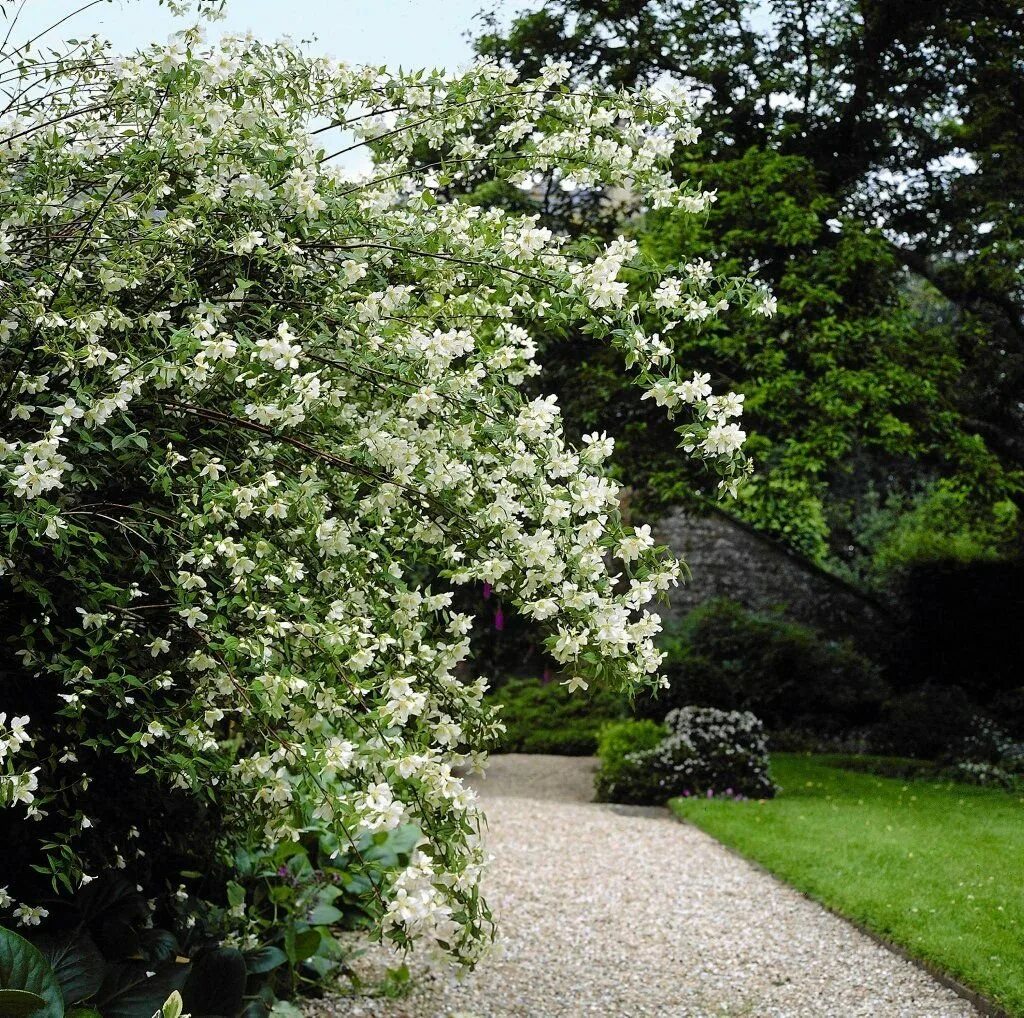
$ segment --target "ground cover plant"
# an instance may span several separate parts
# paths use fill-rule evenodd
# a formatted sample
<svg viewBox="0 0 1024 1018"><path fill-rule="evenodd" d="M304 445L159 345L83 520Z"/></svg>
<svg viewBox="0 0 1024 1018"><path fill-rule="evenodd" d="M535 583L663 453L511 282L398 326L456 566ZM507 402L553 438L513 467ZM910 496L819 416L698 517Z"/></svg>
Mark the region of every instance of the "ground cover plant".
<svg viewBox="0 0 1024 1018"><path fill-rule="evenodd" d="M1023 798L1018 794L939 780L893 778L841 769L834 758L778 754L772 756L772 774L781 791L772 801L739 803L714 800L672 800L675 812L834 910L858 922L960 980L1015 1015L1024 1015L1024 891L1020 879L1020 861L1024 856ZM899 767L900 761L878 761L878 767Z"/></svg>
<svg viewBox="0 0 1024 1018"><path fill-rule="evenodd" d="M546 626L546 647L573 692L592 681L625 691L659 684L655 600L676 582L680 565L657 548L647 526L624 526L605 464L614 442L602 432L568 444L556 399L521 390L537 374L535 330L553 327L619 346L645 397L677 416L684 452L702 461L719 493L733 492L749 471L737 393L714 394L708 376L678 363L663 335L705 325L728 311L771 316L775 298L755 279L717 276L708 261L682 263L661 280L627 239L578 244L526 218L455 201L443 189L471 164L490 165L505 181L528 187L536 172L557 174L564 187L625 186L638 206L704 214L715 196L670 174L668 155L697 137L688 100L672 90L596 91L566 88L567 67L554 63L530 82L490 63L457 75L349 66L246 36L207 44L194 26L165 44L117 55L95 37L1 56L11 100L0 122L0 418L0 521L7 539L0 556L0 790L5 856L0 921L46 931L52 894L69 896L110 869L122 872L169 912L182 870L230 875L238 848L276 851L315 827L335 838L367 885L362 904L380 932L401 947L419 938L470 965L484 949L492 924L478 885L484 858L476 799L452 768L478 768L497 724L481 679L467 676L472 619L452 604L458 588L491 590L503 603ZM417 843L387 869L371 865L360 845L411 826ZM331 158L360 145L373 151L373 170L354 178ZM251 902L230 891L226 909L245 938ZM427 144L442 153L424 166L417 154ZM478 138L479 121L502 130Z"/></svg>

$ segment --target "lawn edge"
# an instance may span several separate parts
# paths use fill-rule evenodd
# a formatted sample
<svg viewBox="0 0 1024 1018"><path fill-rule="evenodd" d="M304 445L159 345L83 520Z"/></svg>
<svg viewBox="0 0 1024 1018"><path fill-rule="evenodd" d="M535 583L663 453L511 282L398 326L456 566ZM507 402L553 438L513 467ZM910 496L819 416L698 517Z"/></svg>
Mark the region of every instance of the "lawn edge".
<svg viewBox="0 0 1024 1018"><path fill-rule="evenodd" d="M854 928L891 953L912 964L974 1006L979 1013L989 1018L1015 1018L1011 1014L977 991L963 983L935 964L915 955L902 945L885 937L861 922L848 916L822 900L790 883L762 863L716 837L688 818L681 816L669 805L668 812L676 822L693 828L710 838L731 854L781 885L823 908L831 914Z"/></svg>

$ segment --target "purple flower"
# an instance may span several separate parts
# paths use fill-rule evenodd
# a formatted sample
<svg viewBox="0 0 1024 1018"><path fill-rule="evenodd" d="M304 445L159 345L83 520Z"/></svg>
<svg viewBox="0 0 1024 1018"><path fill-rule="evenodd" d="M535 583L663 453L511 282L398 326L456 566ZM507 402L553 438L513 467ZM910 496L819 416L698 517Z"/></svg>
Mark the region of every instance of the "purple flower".
<svg viewBox="0 0 1024 1018"><path fill-rule="evenodd" d="M502 631L504 627L504 616L502 608L499 606L495 612L494 617L494 626L497 631Z"/></svg>
<svg viewBox="0 0 1024 1018"><path fill-rule="evenodd" d="M488 582L483 582L482 596L485 601L489 599L491 595L493 589L492 585Z"/></svg>
<svg viewBox="0 0 1024 1018"><path fill-rule="evenodd" d="M714 793L713 789L709 788L707 791L706 796L709 800L710 799L714 797Z"/></svg>

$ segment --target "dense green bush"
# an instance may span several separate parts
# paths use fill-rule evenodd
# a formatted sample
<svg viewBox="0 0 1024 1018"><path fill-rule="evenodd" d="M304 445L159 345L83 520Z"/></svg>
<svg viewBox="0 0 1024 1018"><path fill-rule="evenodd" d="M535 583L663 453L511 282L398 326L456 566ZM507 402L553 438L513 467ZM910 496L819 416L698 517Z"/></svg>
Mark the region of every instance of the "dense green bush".
<svg viewBox="0 0 1024 1018"><path fill-rule="evenodd" d="M768 798L776 791L768 773L767 744L762 723L750 712L725 712L713 708L685 707L671 711L665 719L665 735L651 746L652 731L641 722L611 730L601 742L601 767L595 780L597 799L632 804L663 804L672 797L694 795Z"/></svg>
<svg viewBox="0 0 1024 1018"><path fill-rule="evenodd" d="M222 1018L268 1018L277 1002L301 990L314 991L348 970L349 954L334 933L373 925L364 900L387 875L408 866L421 833L413 824L387 831L363 834L350 846L321 825L297 833L297 839L267 848L236 850L230 881L219 867L211 873L192 870L176 873L177 887L166 903L147 897L125 870L106 871L71 894L45 898L40 907L21 906L14 912L24 937L0 927L0 1017L29 1012L11 1011L3 994L10 990L39 994L49 985L57 990L48 1010L31 1012L37 1018L60 1018L81 1008L92 1018L145 1018L155 1012L172 991L180 991L185 1010L196 1015L216 1014ZM25 956L18 972L5 972L4 963L15 952ZM36 979L23 979L26 964L37 968ZM0 900L10 897L0 887Z"/></svg>
<svg viewBox="0 0 1024 1018"><path fill-rule="evenodd" d="M596 798L600 801L614 801L616 790L628 784L635 784L638 780L633 773L635 769L632 754L656 748L668 733L665 726L648 719L637 720L631 719L606 724L600 731L597 750L600 766L595 778Z"/></svg>
<svg viewBox="0 0 1024 1018"><path fill-rule="evenodd" d="M887 707L885 717L872 734L873 748L883 752L894 752L929 762L933 772L958 781L1013 789L1024 783L1024 745L989 717L979 713L971 699L960 687L927 684L893 700Z"/></svg>
<svg viewBox="0 0 1024 1018"><path fill-rule="evenodd" d="M970 699L962 689L956 686L939 686L928 684L892 699L886 706L883 719L874 729L871 737L872 749L882 753L891 753L922 759L948 758L972 730L976 711Z"/></svg>
<svg viewBox="0 0 1024 1018"><path fill-rule="evenodd" d="M908 690L923 687L960 687L975 707L994 716L1017 737L1024 737L1024 685L1019 664L1024 656L1024 630L1019 623L1024 614L1024 559L961 561L949 557L916 562L904 568L897 586L898 637L892 649L891 683L899 689Z"/></svg>
<svg viewBox="0 0 1024 1018"><path fill-rule="evenodd" d="M670 709L692 704L754 713L770 731L805 731L827 737L875 722L886 692L877 667L847 643L826 640L809 627L789 622L774 614L753 614L731 600L715 599L693 610L675 632L661 641L666 656L663 668L672 685L656 697L646 696L637 703L638 714L659 719Z"/></svg>
<svg viewBox="0 0 1024 1018"><path fill-rule="evenodd" d="M545 753L565 755L591 755L596 751L600 729L608 721L628 717L629 709L626 698L607 689L570 692L557 681L544 682L536 679L511 679L488 697L490 701L501 706L501 719L506 727L505 733L493 748L497 752Z"/></svg>

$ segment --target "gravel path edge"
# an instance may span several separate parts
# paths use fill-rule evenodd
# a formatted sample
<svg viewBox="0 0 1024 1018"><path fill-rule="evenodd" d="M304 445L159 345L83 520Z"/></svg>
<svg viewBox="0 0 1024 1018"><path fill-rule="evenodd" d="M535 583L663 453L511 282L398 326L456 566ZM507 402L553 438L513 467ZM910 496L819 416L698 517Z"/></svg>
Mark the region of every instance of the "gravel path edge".
<svg viewBox="0 0 1024 1018"><path fill-rule="evenodd" d="M721 841L691 821L669 810L671 817L678 823L697 830L712 838L726 851L779 884L794 891L806 900L824 909L899 958L910 963L972 1005L984 1018L1013 1018L1009 1013L979 993L958 980L937 965L915 955L901 945L878 933L865 924L844 914L813 895L787 882L756 859Z"/></svg>

